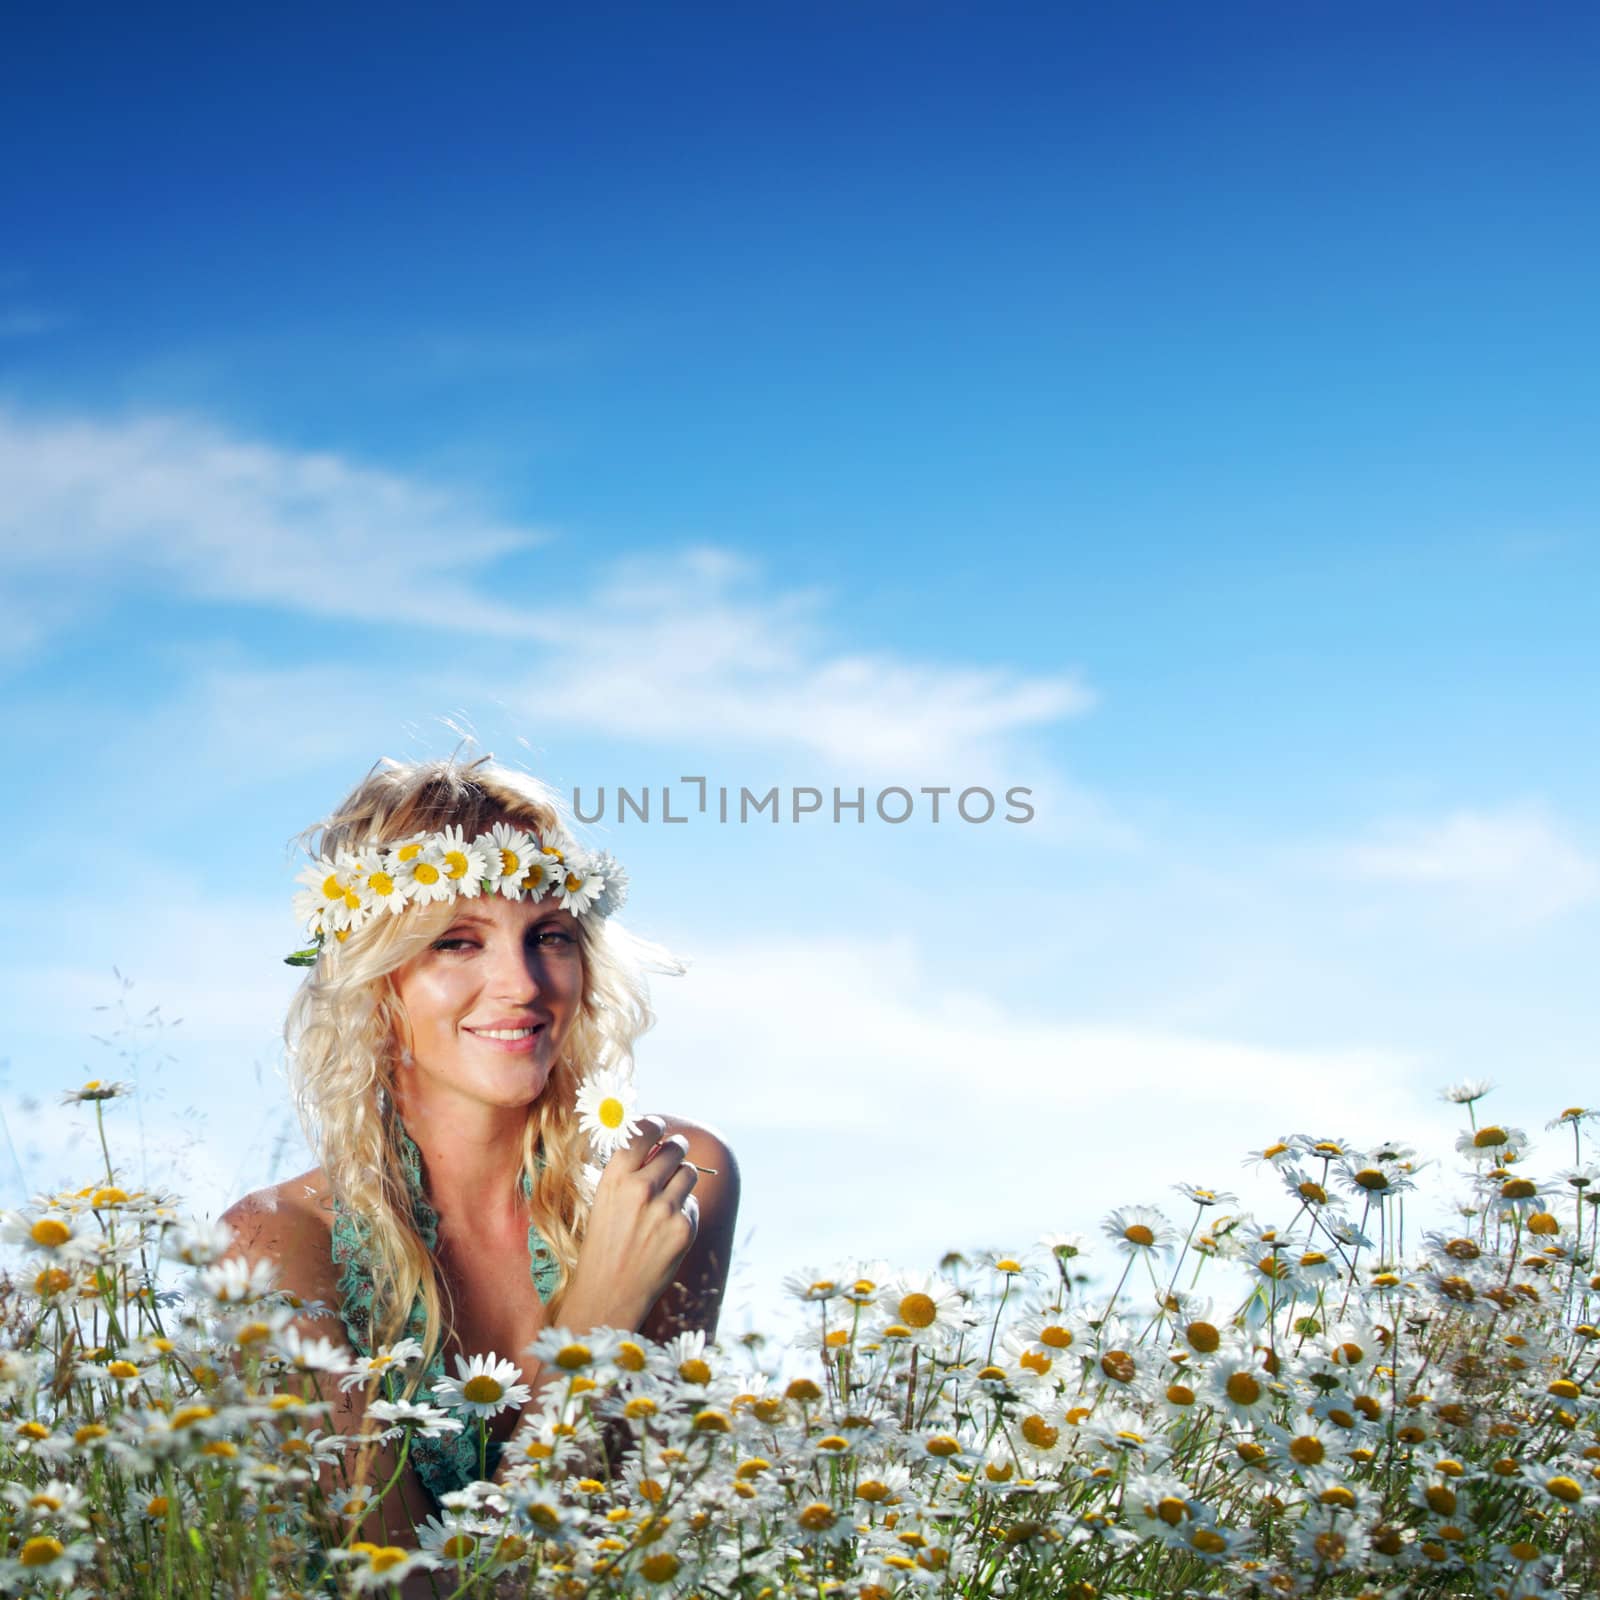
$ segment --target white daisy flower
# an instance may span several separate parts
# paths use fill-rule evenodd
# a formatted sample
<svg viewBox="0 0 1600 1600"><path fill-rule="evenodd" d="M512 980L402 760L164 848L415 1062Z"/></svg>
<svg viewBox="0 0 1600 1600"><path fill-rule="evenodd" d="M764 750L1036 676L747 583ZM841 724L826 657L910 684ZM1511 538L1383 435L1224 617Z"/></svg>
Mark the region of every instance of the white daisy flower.
<svg viewBox="0 0 1600 1600"><path fill-rule="evenodd" d="M85 1501L84 1491L77 1486L53 1478L43 1486L29 1487L19 1483L8 1484L0 1489L0 1494L26 1522L39 1522L61 1520L74 1527L87 1526L86 1518L80 1514Z"/></svg>
<svg viewBox="0 0 1600 1600"><path fill-rule="evenodd" d="M466 1413L475 1418L489 1419L503 1410L524 1406L531 1396L531 1390L520 1381L521 1371L513 1361L499 1359L491 1352L487 1355L474 1355L469 1362L460 1355L456 1355L457 1377L446 1378L433 1385L431 1392L449 1409Z"/></svg>
<svg viewBox="0 0 1600 1600"><path fill-rule="evenodd" d="M294 895L294 914L313 935L333 925L332 914L335 908L343 908L352 884L339 863L326 857L319 857L317 861L297 874L295 881L307 887Z"/></svg>
<svg viewBox="0 0 1600 1600"><path fill-rule="evenodd" d="M0 1212L0 1239L56 1262L83 1261L96 1253L92 1241L79 1235L68 1217L47 1211L43 1215L33 1216L17 1212Z"/></svg>
<svg viewBox="0 0 1600 1600"><path fill-rule="evenodd" d="M285 1360L299 1372L324 1372L343 1376L350 1371L351 1364L348 1351L324 1337L313 1338L303 1335L296 1327L288 1326L278 1342Z"/></svg>
<svg viewBox="0 0 1600 1600"><path fill-rule="evenodd" d="M516 885L521 896L536 902L553 892L562 875L562 863L554 856L537 850L526 860L523 873Z"/></svg>
<svg viewBox="0 0 1600 1600"><path fill-rule="evenodd" d="M396 1400L373 1400L367 1407L366 1416L388 1427L380 1437L385 1440L393 1438L409 1428L426 1438L440 1437L461 1431L464 1425L461 1419L441 1408L423 1402Z"/></svg>
<svg viewBox="0 0 1600 1600"><path fill-rule="evenodd" d="M1154 1208L1136 1205L1117 1209L1110 1214L1102 1225L1104 1233L1112 1240L1117 1249L1131 1256L1141 1251L1168 1255L1178 1243L1181 1236L1164 1214Z"/></svg>
<svg viewBox="0 0 1600 1600"><path fill-rule="evenodd" d="M1208 1371L1205 1386L1218 1407L1239 1422L1264 1421L1270 1414L1275 1395L1270 1376L1263 1370L1256 1352L1244 1345L1231 1342L1218 1356Z"/></svg>
<svg viewBox="0 0 1600 1600"><path fill-rule="evenodd" d="M444 1519L431 1516L416 1527L419 1548L445 1562L460 1564L471 1562L478 1553L485 1535L454 1517Z"/></svg>
<svg viewBox="0 0 1600 1600"><path fill-rule="evenodd" d="M603 879L604 887L593 907L596 916L608 918L625 904L629 887L629 876L616 858L608 852L600 852L594 857L593 866Z"/></svg>
<svg viewBox="0 0 1600 1600"><path fill-rule="evenodd" d="M610 1362L620 1346L622 1335L610 1328L593 1328L577 1334L559 1326L544 1328L526 1350L544 1365L568 1374L579 1373L592 1376L594 1369Z"/></svg>
<svg viewBox="0 0 1600 1600"><path fill-rule="evenodd" d="M234 1305L250 1303L272 1292L277 1276L275 1264L267 1257L248 1264L241 1257L230 1257L203 1268L196 1276L196 1286L201 1293L220 1303Z"/></svg>
<svg viewBox="0 0 1600 1600"><path fill-rule="evenodd" d="M161 1241L160 1254L167 1259L198 1267L214 1264L230 1249L235 1238L232 1229L221 1221L205 1223L191 1221L164 1231Z"/></svg>
<svg viewBox="0 0 1600 1600"><path fill-rule="evenodd" d="M597 902L605 890L605 880L594 859L580 855L569 857L566 862L564 875L559 876L555 884L555 893L560 906L578 916L586 914Z"/></svg>
<svg viewBox="0 0 1600 1600"><path fill-rule="evenodd" d="M423 1348L415 1338L406 1337L392 1344L381 1345L371 1356L357 1359L353 1368L340 1382L341 1391L368 1384L390 1371L405 1375L423 1357Z"/></svg>
<svg viewBox="0 0 1600 1600"><path fill-rule="evenodd" d="M437 844L430 841L420 845L410 844L395 852L390 871L409 902L420 904L446 902L455 898L459 886L449 877L444 852Z"/></svg>
<svg viewBox="0 0 1600 1600"><path fill-rule="evenodd" d="M891 1281L875 1309L881 1321L879 1336L895 1335L925 1345L939 1343L951 1338L972 1323L959 1290L933 1273L900 1275Z"/></svg>
<svg viewBox="0 0 1600 1600"><path fill-rule="evenodd" d="M601 1158L606 1160L640 1131L637 1106L637 1093L630 1076L617 1066L608 1066L590 1074L580 1086L576 1101L580 1129L589 1135L592 1151Z"/></svg>
<svg viewBox="0 0 1600 1600"><path fill-rule="evenodd" d="M479 837L476 843L484 855L485 869L482 875L488 880L492 890L512 899L520 898L520 881L538 850L538 844L531 834L513 825L503 822L495 824L489 835Z"/></svg>
<svg viewBox="0 0 1600 1600"><path fill-rule="evenodd" d="M422 1550L411 1550L396 1546L377 1546L362 1541L359 1548L334 1549L327 1552L328 1560L342 1560L355 1564L351 1576L352 1587L358 1592L390 1591L412 1572L436 1569L442 1565L438 1558Z"/></svg>
<svg viewBox="0 0 1600 1600"><path fill-rule="evenodd" d="M1463 1132L1455 1142L1456 1151L1472 1161L1500 1163L1508 1159L1519 1159L1525 1154L1528 1141L1527 1133L1519 1128L1495 1124L1487 1124L1477 1129Z"/></svg>
<svg viewBox="0 0 1600 1600"><path fill-rule="evenodd" d="M352 888L360 903L359 911L353 915L352 926L381 910L396 914L403 910L408 902L408 897L395 874L397 852L370 848L357 853L352 862Z"/></svg>
<svg viewBox="0 0 1600 1600"><path fill-rule="evenodd" d="M432 843L442 863L447 881L452 884L457 892L470 898L480 894L482 882L489 874L490 865L488 852L484 846L484 835L470 842L465 840L459 825L452 825L436 836Z"/></svg>

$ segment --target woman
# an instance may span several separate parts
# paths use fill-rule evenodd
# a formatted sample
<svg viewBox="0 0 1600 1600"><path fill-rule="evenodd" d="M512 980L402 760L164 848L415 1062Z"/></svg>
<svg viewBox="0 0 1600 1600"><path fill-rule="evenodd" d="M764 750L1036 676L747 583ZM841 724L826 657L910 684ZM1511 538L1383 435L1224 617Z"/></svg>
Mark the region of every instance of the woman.
<svg viewBox="0 0 1600 1600"><path fill-rule="evenodd" d="M315 833L300 908L317 943L288 959L311 968L291 1007L287 1033L296 1103L320 1166L238 1202L223 1217L235 1232L234 1254L274 1261L281 1286L337 1309L349 1342L362 1357L410 1335L426 1353L406 1396L457 1370L457 1358L495 1353L516 1363L537 1407L544 1374L527 1348L542 1327L635 1329L659 1341L693 1329L713 1338L727 1275L739 1192L733 1155L713 1133L677 1118L646 1118L595 1178L589 1136L579 1124L579 1087L604 1069L628 1072L635 1039L653 1023L641 966L683 970L609 921L626 893L626 877L612 857L589 855L572 841L548 789L487 759L380 765ZM478 1442L474 1430L442 1440L417 1439L396 1488L406 1517L373 1511L361 1537L406 1545L444 1493L478 1477ZM340 1433L361 1428L367 1395L323 1383ZM510 1407L490 1423L489 1472L524 1412ZM366 1481L384 1485L396 1466L391 1452L379 1452ZM305 1318L302 1332L327 1336L328 1324Z"/></svg>

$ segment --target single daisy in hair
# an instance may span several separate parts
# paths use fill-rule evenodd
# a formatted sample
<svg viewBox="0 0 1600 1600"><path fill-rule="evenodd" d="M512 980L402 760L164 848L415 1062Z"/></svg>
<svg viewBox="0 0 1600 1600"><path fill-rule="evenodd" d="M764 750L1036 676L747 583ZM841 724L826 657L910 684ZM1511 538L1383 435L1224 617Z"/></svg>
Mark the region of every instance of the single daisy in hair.
<svg viewBox="0 0 1600 1600"><path fill-rule="evenodd" d="M419 904L441 903L455 898L456 886L448 876L443 853L435 844L429 843L421 846L407 845L397 851L391 869L394 878L409 901Z"/></svg>
<svg viewBox="0 0 1600 1600"><path fill-rule="evenodd" d="M580 1086L576 1101L580 1129L588 1134L594 1154L602 1160L607 1159L639 1132L636 1090L630 1077L618 1067L608 1065L589 1075Z"/></svg>
<svg viewBox="0 0 1600 1600"><path fill-rule="evenodd" d="M521 1371L513 1361L499 1359L491 1352L487 1355L474 1355L469 1362L459 1354L455 1358L458 1375L445 1378L434 1384L431 1391L443 1406L451 1410L487 1420L503 1410L524 1406L531 1396L531 1390L520 1381Z"/></svg>

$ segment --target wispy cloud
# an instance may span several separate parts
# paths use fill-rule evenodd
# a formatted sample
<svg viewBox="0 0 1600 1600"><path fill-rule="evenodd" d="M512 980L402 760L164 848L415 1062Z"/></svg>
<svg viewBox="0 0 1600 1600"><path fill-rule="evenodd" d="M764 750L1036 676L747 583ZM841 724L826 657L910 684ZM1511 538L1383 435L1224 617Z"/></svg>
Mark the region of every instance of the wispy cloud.
<svg viewBox="0 0 1600 1600"><path fill-rule="evenodd" d="M0 573L52 600L54 612L35 632L65 624L68 594L79 608L104 602L132 579L151 578L196 601L253 601L323 618L452 627L469 620L478 632L537 638L539 608L471 587L464 575L540 541L539 531L498 521L466 494L353 462L337 454L290 450L238 437L201 418L162 415L113 419L35 416L0 408L0 479L7 487L0 509ZM18 612L30 616L32 594Z"/></svg>
<svg viewBox="0 0 1600 1600"><path fill-rule="evenodd" d="M1377 828L1371 837L1343 848L1338 857L1346 869L1358 877L1447 893L1471 907L1480 920L1517 927L1540 923L1600 898L1600 861L1539 804L1525 803L1494 811L1462 809L1434 819L1394 820Z"/></svg>
<svg viewBox="0 0 1600 1600"><path fill-rule="evenodd" d="M1008 736L1085 713L1096 697L1077 673L1031 674L837 648L823 629L827 593L817 588L763 591L758 567L725 550L700 546L674 555L624 562L604 578L574 618L560 622L562 652L527 684L530 704L561 704L566 713L632 739L695 749L711 743L811 751L833 763L879 772L899 766L912 776L933 767L972 763Z"/></svg>

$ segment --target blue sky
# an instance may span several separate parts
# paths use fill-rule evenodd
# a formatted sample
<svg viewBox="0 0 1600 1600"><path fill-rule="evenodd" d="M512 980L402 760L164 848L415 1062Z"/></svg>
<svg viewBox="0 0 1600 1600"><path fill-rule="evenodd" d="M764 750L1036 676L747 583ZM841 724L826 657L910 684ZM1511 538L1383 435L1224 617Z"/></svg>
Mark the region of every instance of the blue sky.
<svg viewBox="0 0 1600 1600"><path fill-rule="evenodd" d="M1595 332L1591 10L1568 6L868 6L598 7L568 16L360 9L19 20L0 102L0 318L0 574L10 765L0 816L61 889L47 922L16 878L6 891L6 1113L20 1152L5 1203L56 1175L54 1094L92 1067L115 962L143 1003L183 1017L145 1115L206 1207L266 1178L283 1103L272 1042L290 984L286 845L381 754L438 753L459 725L568 790L576 783L1032 786L1030 825L612 826L605 840L635 873L634 921L694 958L639 1057L664 1106L718 1123L743 1152L755 1277L852 1249L918 1263L949 1244L1018 1243L1188 1180L1229 1183L1242 1150L1302 1124L1369 1139L1444 1128L1437 1084L1473 1072L1501 1079L1504 1116L1534 1126L1594 1088L1599 880Z"/></svg>

